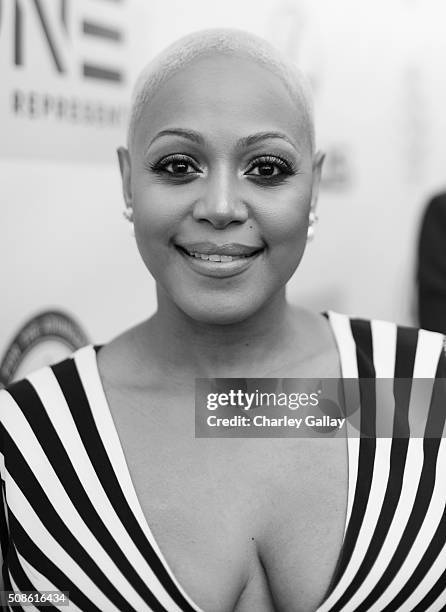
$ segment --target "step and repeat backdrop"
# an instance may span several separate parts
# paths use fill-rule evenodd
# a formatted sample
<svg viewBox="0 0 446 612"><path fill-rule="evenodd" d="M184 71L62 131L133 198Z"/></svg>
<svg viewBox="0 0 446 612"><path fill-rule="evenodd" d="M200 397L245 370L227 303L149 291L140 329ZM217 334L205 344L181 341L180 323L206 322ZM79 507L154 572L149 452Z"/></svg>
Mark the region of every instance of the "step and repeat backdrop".
<svg viewBox="0 0 446 612"><path fill-rule="evenodd" d="M156 308L154 282L140 261L128 223L122 217L123 203L115 149L124 143L131 87L138 72L155 53L179 36L205 27L224 26L241 27L266 37L309 74L314 89L318 146L327 152L315 239L290 285L290 300L323 310L332 309L356 315L415 323L415 250L421 213L429 196L445 187L446 83L446 42L442 30L446 9L442 0L283 0L212 3L202 0L159 2L152 0L0 0L0 255L2 263L0 311L0 384L4 384L89 342L103 343L129 326L151 315Z"/></svg>

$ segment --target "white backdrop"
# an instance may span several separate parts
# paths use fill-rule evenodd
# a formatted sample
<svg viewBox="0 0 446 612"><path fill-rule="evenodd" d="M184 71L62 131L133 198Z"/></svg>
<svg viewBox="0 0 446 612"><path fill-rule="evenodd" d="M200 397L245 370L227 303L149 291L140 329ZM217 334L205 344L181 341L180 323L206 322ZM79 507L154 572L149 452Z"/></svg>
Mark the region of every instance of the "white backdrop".
<svg viewBox="0 0 446 612"><path fill-rule="evenodd" d="M20 76L21 87L37 88L47 81L54 91L119 104L129 96L129 84L145 62L156 52L182 34L205 27L224 25L244 28L269 38L310 74L315 88L317 142L328 154L316 236L290 285L290 299L322 310L328 308L360 316L388 319L410 324L414 322L414 261L419 219L428 196L445 186L446 76L446 42L443 31L446 8L442 0L226 0L223 4L199 0L169 0L169 10L153 0L123 0L116 2L77 0L67 20L78 28L85 16L119 24L124 36L120 50L108 40L82 40L74 45L75 33L59 44L70 66L69 75L55 75L49 63L47 43L34 44L28 66L18 68L11 65L13 0L3 0L0 28L0 74L8 86ZM121 214L123 207L115 148L125 140L122 126L62 126L55 121L45 123L53 136L46 142L44 126L20 131L8 115L3 85L0 94L0 195L1 199L0 254L3 265L0 317L0 355L24 321L38 311L53 308L68 311L81 323L92 341L103 342L155 310L154 283L140 261L129 228ZM120 65L126 75L122 84L86 84L79 78L79 63L86 55ZM28 36L37 36L41 29L34 16L28 16ZM54 0L39 0L43 8L54 5ZM21 0L25 17L29 0ZM14 138L21 142L5 143Z"/></svg>

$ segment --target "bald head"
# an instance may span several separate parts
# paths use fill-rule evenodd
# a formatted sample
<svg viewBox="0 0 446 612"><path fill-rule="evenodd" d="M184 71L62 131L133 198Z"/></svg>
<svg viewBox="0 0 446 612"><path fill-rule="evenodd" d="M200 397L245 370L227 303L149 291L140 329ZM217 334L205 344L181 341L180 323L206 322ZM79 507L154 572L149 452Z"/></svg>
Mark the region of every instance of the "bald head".
<svg viewBox="0 0 446 612"><path fill-rule="evenodd" d="M312 99L310 88L304 75L278 53L278 51L262 38L241 30L225 28L214 28L191 33L177 40L149 62L140 74L133 91L127 139L129 149L132 149L137 125L143 110L163 83L178 72L198 59L220 55L245 58L256 62L276 75L281 79L296 105L296 113L299 123L303 124L307 132L312 154L315 144Z"/></svg>

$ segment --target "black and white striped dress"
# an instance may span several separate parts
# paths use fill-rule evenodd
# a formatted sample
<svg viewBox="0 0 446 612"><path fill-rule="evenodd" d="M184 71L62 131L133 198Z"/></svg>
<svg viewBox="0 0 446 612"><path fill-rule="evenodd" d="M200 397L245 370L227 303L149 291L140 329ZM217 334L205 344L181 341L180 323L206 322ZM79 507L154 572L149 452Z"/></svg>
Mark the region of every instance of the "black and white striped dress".
<svg viewBox="0 0 446 612"><path fill-rule="evenodd" d="M201 612L174 577L154 538L140 506L99 377L95 348L89 345L55 366L44 368L0 392L1 476L5 512L0 514L0 530L5 588L20 591L64 590L70 593L70 610L106 612L120 611ZM317 612L356 612L369 611L432 612L446 609L446 446L443 438L383 437L348 437L349 469L348 502L344 539L330 593ZM391 378L432 379L431 394L424 398L427 429L445 426L446 399L440 383L446 372L443 335L399 326L388 322L359 320L331 312L327 315L339 348L343 378ZM410 427L415 394L408 394L405 402L399 402L400 419ZM380 402L361 407L361 417L372 432Z"/></svg>

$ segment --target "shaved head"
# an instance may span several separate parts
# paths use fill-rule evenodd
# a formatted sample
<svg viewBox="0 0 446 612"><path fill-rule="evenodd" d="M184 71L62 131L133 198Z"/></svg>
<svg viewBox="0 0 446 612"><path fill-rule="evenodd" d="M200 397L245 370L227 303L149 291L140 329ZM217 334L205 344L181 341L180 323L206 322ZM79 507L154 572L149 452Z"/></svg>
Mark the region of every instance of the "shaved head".
<svg viewBox="0 0 446 612"><path fill-rule="evenodd" d="M229 28L214 28L194 32L177 40L149 62L140 74L133 91L127 138L128 149L132 149L137 125L143 110L163 83L178 72L196 60L217 55L224 55L249 59L269 70L281 79L296 105L296 120L304 125L308 136L311 152L314 152L315 142L312 99L311 92L307 79L297 68L280 55L280 53L265 40L253 34L241 30Z"/></svg>

